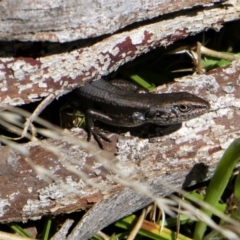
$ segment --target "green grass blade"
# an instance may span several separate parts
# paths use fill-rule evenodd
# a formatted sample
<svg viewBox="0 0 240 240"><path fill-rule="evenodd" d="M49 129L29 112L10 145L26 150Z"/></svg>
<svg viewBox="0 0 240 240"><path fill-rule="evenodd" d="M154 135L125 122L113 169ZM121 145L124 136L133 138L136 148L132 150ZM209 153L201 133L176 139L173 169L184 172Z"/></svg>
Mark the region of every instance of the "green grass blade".
<svg viewBox="0 0 240 240"><path fill-rule="evenodd" d="M132 80L145 89L147 89L149 91L153 90L155 87L155 86L150 84L138 75L136 74L132 74L130 77Z"/></svg>
<svg viewBox="0 0 240 240"><path fill-rule="evenodd" d="M15 232L19 234L19 235L24 237L31 238L31 236L23 229L17 224L15 223L8 223L8 226Z"/></svg>
<svg viewBox="0 0 240 240"><path fill-rule="evenodd" d="M50 232L52 221L52 219L51 218L47 218L45 219L44 228L42 234L41 240L48 240L49 238Z"/></svg>
<svg viewBox="0 0 240 240"><path fill-rule="evenodd" d="M206 195L204 199L204 201L208 203L214 207L218 202L222 194L225 189L236 164L240 158L240 137L232 142L224 154L218 165L214 175L212 178L207 190ZM196 227L194 233L194 239L199 240L203 238L204 233L206 229L206 223L199 221L196 225ZM203 212L209 216L213 215L212 214L211 211L204 209L202 209Z"/></svg>
<svg viewBox="0 0 240 240"><path fill-rule="evenodd" d="M239 199L240 199L240 172L239 172L236 179L234 189L234 196Z"/></svg>

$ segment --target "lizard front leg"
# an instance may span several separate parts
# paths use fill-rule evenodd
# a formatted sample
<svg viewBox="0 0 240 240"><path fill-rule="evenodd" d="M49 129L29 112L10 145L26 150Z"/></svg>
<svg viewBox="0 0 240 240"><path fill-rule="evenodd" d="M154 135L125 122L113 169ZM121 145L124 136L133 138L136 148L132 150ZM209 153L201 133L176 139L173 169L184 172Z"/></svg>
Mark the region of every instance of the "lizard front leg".
<svg viewBox="0 0 240 240"><path fill-rule="evenodd" d="M100 129L97 127L95 127L93 119L100 120L98 121L105 122L111 122L112 120L109 116L101 112L94 110L88 109L85 114L87 130L88 134L88 141L90 141L91 137L92 134L99 145L102 149L104 148L100 138L104 139L104 140L109 142L111 141L105 134L101 133Z"/></svg>

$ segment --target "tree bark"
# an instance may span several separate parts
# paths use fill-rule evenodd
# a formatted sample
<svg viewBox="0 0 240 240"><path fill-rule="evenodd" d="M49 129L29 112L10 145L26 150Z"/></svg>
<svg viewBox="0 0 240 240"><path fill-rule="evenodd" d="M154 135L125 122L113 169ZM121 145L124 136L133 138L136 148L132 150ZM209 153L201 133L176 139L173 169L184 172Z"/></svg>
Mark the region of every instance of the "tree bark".
<svg viewBox="0 0 240 240"><path fill-rule="evenodd" d="M186 91L202 96L211 103L211 111L201 117L184 123L181 129L169 135L161 136L161 128L157 128L157 133L152 137L140 138L136 136L110 135L112 142L106 145L106 151L100 151L94 142L89 143L85 142L86 134L82 129L74 129L75 140L68 134L59 132L55 134L53 139L31 142L18 148L14 145L1 147L0 190L1 222L24 221L31 219L38 219L45 215L54 215L90 209L72 232L68 239L87 239L97 231L115 220L147 205L152 199L142 195L116 180L116 174L133 185L135 180L144 185L156 196L165 196L173 192L168 186L173 185L177 188L186 187L207 179L212 175L218 161L229 144L239 136L240 119L239 115L240 97L240 61L236 61L229 67L213 71L203 75L186 77L172 84L159 87L157 92ZM178 40L205 30L209 28L220 29L224 22L240 19L240 3L236 2L234 6L229 2L181 11L179 4L155 2L147 6L150 10L145 12L146 6L137 5L132 13L118 15L111 11L107 18L99 21L100 25L95 27L93 19L84 22L84 14L70 25L74 8L80 7L70 1L56 10L52 3L34 6L35 10L29 10L31 6L29 1L24 1L21 6L2 0L0 4L5 9L0 26L0 37L5 40L26 40L37 41L42 40L63 42L71 41L65 44L53 43L38 43L1 42L0 63L0 96L2 108L6 104L19 105L36 101L53 93L58 96L91 80L95 80L115 70L121 65L132 60L138 56L160 46L167 46ZM214 1L184 1L184 8L189 8ZM157 17L153 20L116 31L134 22L134 16L139 21ZM116 15L108 28L101 23ZM52 18L61 11L63 18L53 22ZM99 37L88 40L78 40L90 36ZM120 11L115 1L111 1L116 10ZM173 14L164 15L167 11L167 5ZM101 36L114 31L114 35ZM36 17L42 19L37 25ZM26 23L19 26L20 21ZM83 24L77 24L81 19ZM101 216L100 220L95 216Z"/></svg>
<svg viewBox="0 0 240 240"><path fill-rule="evenodd" d="M240 119L239 111L240 101L240 86L239 82L240 70L240 61L236 61L229 67L215 70L205 75L184 77L179 81L158 88L157 92L186 91L202 96L210 102L211 106L210 112L198 118L184 123L181 129L169 135L150 138L141 138L134 136L120 136L116 134L110 134L112 142L106 145L106 151L100 151L93 139L90 144L85 141L86 135L83 130L77 128L73 131L78 137L73 145L69 136L54 137L58 140L45 140L41 142L31 142L23 146L29 151L29 155L25 156L17 153L11 148L2 146L1 171L0 180L2 184L0 191L2 211L0 222L19 221L25 221L40 218L44 215L56 215L62 213L84 210L90 208L93 204L97 203L86 215L80 223L81 231L80 239L86 239L97 231L118 218L126 215L150 203L151 199L119 184L115 178L117 173L120 178L132 183L136 180L146 186L156 196L166 196L173 191L167 186L186 187L205 180L211 176L224 151L235 138L239 137ZM85 181L83 175L79 176L72 172L71 167L83 171L86 175L89 182ZM74 234L80 234L76 229L72 234L72 239L76 239ZM49 171L39 169L37 165ZM106 159L107 164L101 160ZM97 216L102 216L98 220Z"/></svg>
<svg viewBox="0 0 240 240"><path fill-rule="evenodd" d="M223 1L215 0L190 0L181 2L170 0L156 0L158 1L136 0L133 2L127 2L123 0L107 0L103 1L97 0L86 1L88 2L69 0L70 1L51 0L43 1L39 0L35 1L30 0L14 1L2 0L0 3L1 14L0 25L0 40L13 41L11 40L30 41L70 42L76 40L90 38L113 33L131 24L147 20L167 14L196 7L205 6L212 7L215 3Z"/></svg>
<svg viewBox="0 0 240 240"><path fill-rule="evenodd" d="M161 46L167 46L178 40L205 30L211 28L218 30L221 28L222 24L228 21L236 20L240 18L240 4L238 1L233 7L229 2L226 7L220 4L213 7L198 8L187 11L177 12L172 16L168 15L149 23L137 26L136 28L118 32L113 35L94 39L77 41L62 45L61 44L39 43L3 43L0 53L0 98L2 104L19 105L26 103L37 101L41 98L53 93L58 96L67 92L83 84L87 81L96 80L103 76L115 71L118 67L144 53Z"/></svg>

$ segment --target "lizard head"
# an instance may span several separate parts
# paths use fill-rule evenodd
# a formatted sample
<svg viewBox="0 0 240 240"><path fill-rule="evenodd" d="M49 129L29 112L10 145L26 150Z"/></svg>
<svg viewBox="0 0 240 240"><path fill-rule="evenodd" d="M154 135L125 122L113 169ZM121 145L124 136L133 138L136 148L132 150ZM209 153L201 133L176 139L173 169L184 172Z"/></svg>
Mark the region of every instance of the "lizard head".
<svg viewBox="0 0 240 240"><path fill-rule="evenodd" d="M145 116L147 121L153 123L160 125L166 125L177 124L191 119L202 115L203 114L208 112L210 108L210 104L205 100L195 95L191 94L187 92L180 92L176 93L166 94L161 94L161 99L155 98L155 104L151 104L151 106ZM160 100L162 102L156 102L156 101Z"/></svg>

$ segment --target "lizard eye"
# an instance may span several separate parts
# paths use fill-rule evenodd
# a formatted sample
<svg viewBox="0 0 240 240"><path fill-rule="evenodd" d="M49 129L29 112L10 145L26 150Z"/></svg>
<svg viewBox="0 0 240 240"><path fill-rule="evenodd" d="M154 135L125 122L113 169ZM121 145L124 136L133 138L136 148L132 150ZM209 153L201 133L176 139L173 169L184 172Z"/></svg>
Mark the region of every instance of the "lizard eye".
<svg viewBox="0 0 240 240"><path fill-rule="evenodd" d="M193 108L192 107L188 105L185 105L181 104L183 105L178 105L177 107L179 111L184 113L189 111Z"/></svg>

